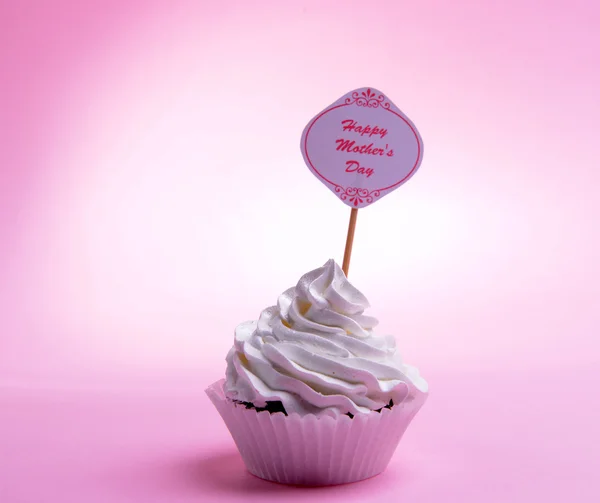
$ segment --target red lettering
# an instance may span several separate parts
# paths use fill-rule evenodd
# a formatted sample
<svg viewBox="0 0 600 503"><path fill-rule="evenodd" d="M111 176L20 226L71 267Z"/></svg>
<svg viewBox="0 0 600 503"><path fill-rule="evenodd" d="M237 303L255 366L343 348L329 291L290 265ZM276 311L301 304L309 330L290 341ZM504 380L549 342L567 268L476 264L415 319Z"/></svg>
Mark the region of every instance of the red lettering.
<svg viewBox="0 0 600 503"><path fill-rule="evenodd" d="M355 172L359 174L365 175L367 178L374 174L374 169L361 166L359 162L354 160L350 160L346 162L346 172Z"/></svg>
<svg viewBox="0 0 600 503"><path fill-rule="evenodd" d="M346 166L347 166L345 171L348 172L353 172L357 170L360 166L360 164L356 161L351 160L346 162Z"/></svg>
<svg viewBox="0 0 600 503"><path fill-rule="evenodd" d="M336 150L337 151L363 154L368 155L377 155L381 156L385 155L385 149L381 148L373 148L374 144L372 142L367 144L358 144L353 140L345 139L342 138L334 140L337 145ZM393 156L393 150L391 155L387 154L389 156Z"/></svg>
<svg viewBox="0 0 600 503"><path fill-rule="evenodd" d="M338 145L336 149L338 151L350 151L350 149L354 146L355 142L355 141L348 140L342 139L337 139L336 142Z"/></svg>
<svg viewBox="0 0 600 503"><path fill-rule="evenodd" d="M356 125L356 121L355 121L351 119L347 119L347 120L342 121L343 129L345 131L353 131Z"/></svg>
<svg viewBox="0 0 600 503"><path fill-rule="evenodd" d="M373 145L373 143L369 143L371 144L366 144L361 146L359 150L360 153L373 154L375 154L375 151L378 149L372 149Z"/></svg>
<svg viewBox="0 0 600 503"><path fill-rule="evenodd" d="M387 129L381 128L379 126L363 125L358 124L356 120L350 119L345 120L341 121L343 131L350 131L354 132L363 136L367 135L370 139L373 136L379 136L382 140L387 134Z"/></svg>

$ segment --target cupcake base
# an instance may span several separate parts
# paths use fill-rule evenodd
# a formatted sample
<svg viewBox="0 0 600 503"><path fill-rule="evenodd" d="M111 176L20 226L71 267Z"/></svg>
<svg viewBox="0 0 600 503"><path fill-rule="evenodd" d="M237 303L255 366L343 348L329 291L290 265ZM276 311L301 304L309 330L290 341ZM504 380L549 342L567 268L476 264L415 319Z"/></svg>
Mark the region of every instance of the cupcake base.
<svg viewBox="0 0 600 503"><path fill-rule="evenodd" d="M224 380L219 380L205 391L223 419L233 438L249 472L262 479L285 484L317 486L345 484L370 478L383 472L387 466L404 432L427 398L425 393L390 408L385 408L378 412L357 415L352 418L342 414L337 418L324 416L272 413L265 411L258 412L226 398L223 389Z"/></svg>

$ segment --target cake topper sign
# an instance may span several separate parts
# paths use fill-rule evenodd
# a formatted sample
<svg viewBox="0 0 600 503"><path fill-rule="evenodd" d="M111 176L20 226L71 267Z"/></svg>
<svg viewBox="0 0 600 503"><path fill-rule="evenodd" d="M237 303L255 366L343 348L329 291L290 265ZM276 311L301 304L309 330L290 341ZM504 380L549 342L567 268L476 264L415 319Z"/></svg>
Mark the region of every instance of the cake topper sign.
<svg viewBox="0 0 600 503"><path fill-rule="evenodd" d="M423 153L422 140L417 130L410 120L390 101L379 91L372 88L362 88L348 93L314 117L307 125L302 135L301 148L304 159L313 174L346 204L354 208L366 207L397 188L409 179L419 167Z"/></svg>
<svg viewBox="0 0 600 503"><path fill-rule="evenodd" d="M369 205L396 189L411 178L420 166L423 154L423 144L419 133L409 118L381 92L373 88L360 88L346 94L317 115L305 127L301 140L301 148L304 159L313 174L346 204L352 207L343 265L344 273L348 273L350 257L358 209Z"/></svg>

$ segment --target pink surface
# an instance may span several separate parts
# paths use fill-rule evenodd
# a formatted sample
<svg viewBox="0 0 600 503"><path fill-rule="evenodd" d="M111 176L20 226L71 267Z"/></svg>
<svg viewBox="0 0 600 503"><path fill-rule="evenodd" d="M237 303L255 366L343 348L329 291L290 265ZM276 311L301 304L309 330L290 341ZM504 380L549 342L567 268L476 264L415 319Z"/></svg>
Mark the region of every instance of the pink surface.
<svg viewBox="0 0 600 503"><path fill-rule="evenodd" d="M292 488L263 481L247 473L223 422L199 386L190 386L191 380L207 380L202 374L173 389L142 388L116 391L6 390L0 393L0 415L3 469L0 473L0 493L3 502L122 503L132 501L157 502L229 501L313 501L316 496L331 501L416 501L430 503L444 501L504 503L509 502L595 502L600 494L600 482L595 475L599 460L596 440L600 429L594 412L600 405L598 396L579 389L573 383L595 376L583 368L574 379L557 372L541 375L456 372L429 376L435 391L406 433L386 473L365 482L323 489Z"/></svg>
<svg viewBox="0 0 600 503"><path fill-rule="evenodd" d="M297 148L302 128L320 108L347 90L367 84L383 89L419 127L427 149L418 175L394 194L359 212L350 277L370 300L383 332L395 333L407 360L416 363L431 382L432 393L385 475L359 485L328 490L326 498L364 501L364 495L409 501L545 501L598 501L598 411L600 296L599 182L598 3L593 0L479 2L475 1L257 1L137 0L0 1L0 499L9 503L163 501L255 498L303 500L320 493L278 488L245 475L224 426L202 391L222 375L235 324L255 317L299 277L331 257L341 260L349 210L311 177Z"/></svg>

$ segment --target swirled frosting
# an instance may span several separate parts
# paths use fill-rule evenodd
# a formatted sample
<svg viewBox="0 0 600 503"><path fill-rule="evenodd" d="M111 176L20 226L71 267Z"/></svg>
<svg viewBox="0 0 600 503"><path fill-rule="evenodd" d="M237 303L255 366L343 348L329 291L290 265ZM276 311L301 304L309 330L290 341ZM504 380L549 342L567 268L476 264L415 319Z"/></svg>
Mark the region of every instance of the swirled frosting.
<svg viewBox="0 0 600 503"><path fill-rule="evenodd" d="M287 413L326 413L330 415L368 413L388 405L392 401L394 405L413 398L416 393L427 393L427 383L420 377L417 369L402 363L393 336L376 336L372 331L378 320L363 313L370 306L364 295L349 283L342 270L333 260L329 260L325 265L302 276L297 285L281 294L276 305L263 310L258 320L242 323L236 328L234 345L227 356L227 369L224 389L229 398L262 407L271 401L281 401Z"/></svg>

